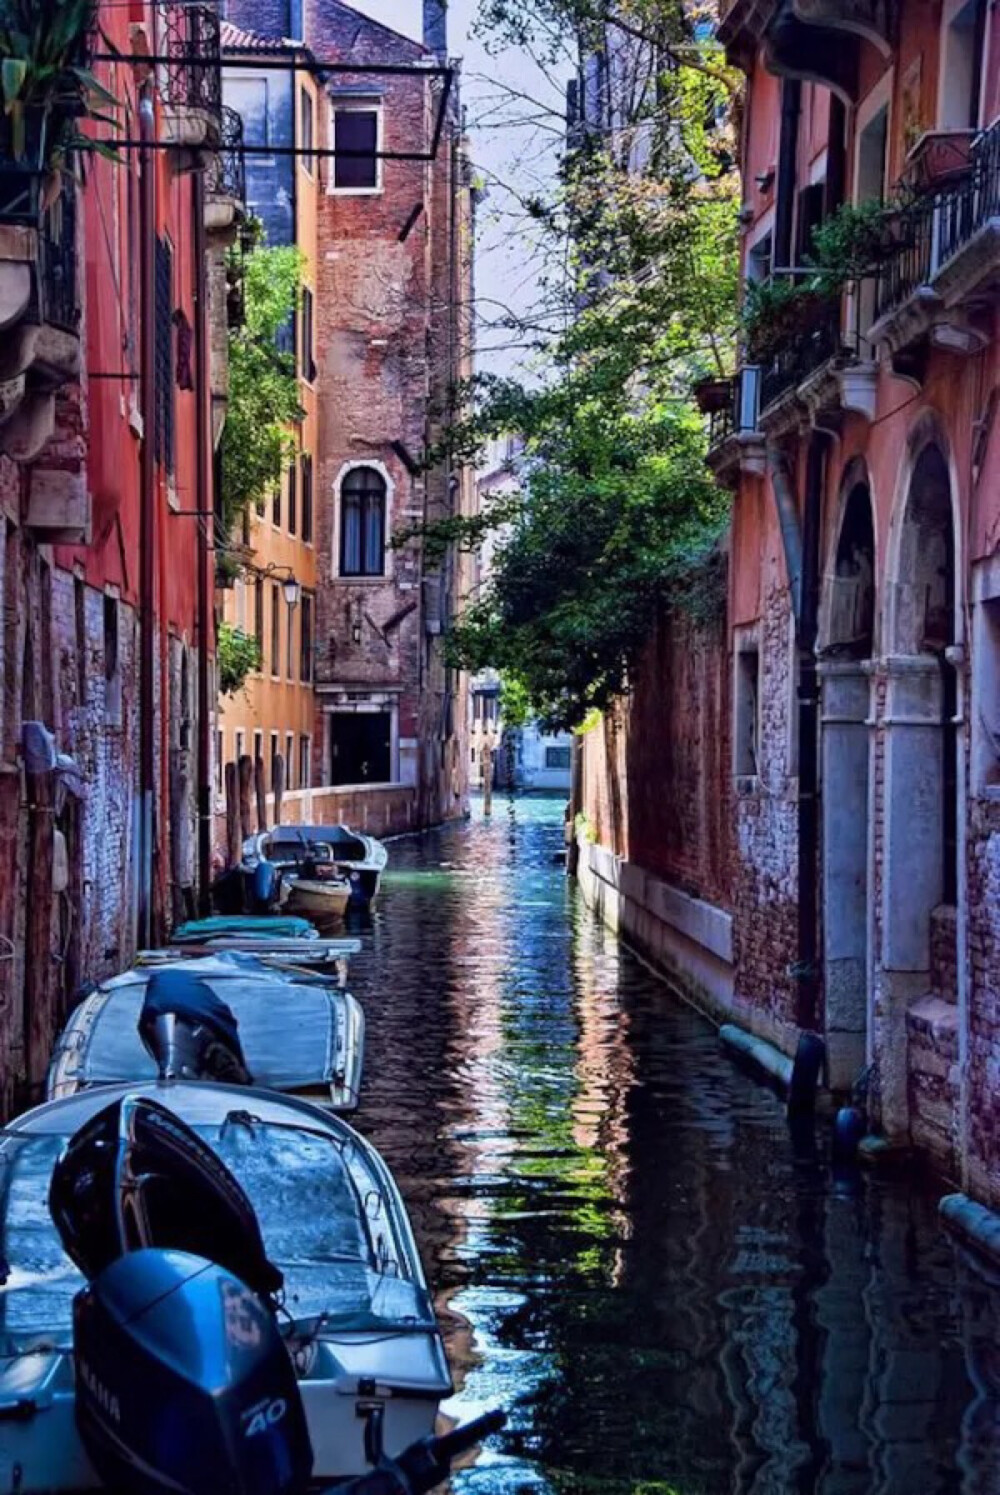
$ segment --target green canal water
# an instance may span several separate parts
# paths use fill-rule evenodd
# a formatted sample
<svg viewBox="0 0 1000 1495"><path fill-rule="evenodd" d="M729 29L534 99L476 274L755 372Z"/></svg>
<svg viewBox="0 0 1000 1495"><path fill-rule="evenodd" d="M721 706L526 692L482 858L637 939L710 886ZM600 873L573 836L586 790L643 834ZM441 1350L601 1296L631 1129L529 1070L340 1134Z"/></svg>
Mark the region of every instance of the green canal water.
<svg viewBox="0 0 1000 1495"><path fill-rule="evenodd" d="M411 1210L458 1385L446 1411L463 1419L498 1404L509 1412L509 1427L451 1482L458 1495L625 1495L1000 1495L1000 1289L954 1247L937 1225L934 1187L915 1179L835 1177L822 1133L813 1148L791 1141L779 1101L722 1055L713 1029L596 922L555 860L562 847L562 803L554 799L497 800L493 816L393 844L384 892L351 975L369 1026L361 1126L386 1156Z"/></svg>

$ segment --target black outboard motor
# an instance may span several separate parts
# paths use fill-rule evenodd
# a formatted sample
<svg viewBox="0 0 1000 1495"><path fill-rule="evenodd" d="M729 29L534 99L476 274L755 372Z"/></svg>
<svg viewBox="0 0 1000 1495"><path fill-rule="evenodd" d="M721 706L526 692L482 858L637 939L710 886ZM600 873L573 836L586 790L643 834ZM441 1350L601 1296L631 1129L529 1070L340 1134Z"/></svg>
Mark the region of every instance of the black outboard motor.
<svg viewBox="0 0 1000 1495"><path fill-rule="evenodd" d="M169 1110L143 1097L127 1097L102 1110L73 1137L53 1171L49 1206L67 1253L90 1280L73 1302L77 1424L88 1455L108 1488L136 1495L298 1495L307 1487L313 1457L294 1369L277 1326L273 1304L283 1276L267 1258L255 1213L239 1183L212 1150Z"/></svg>
<svg viewBox="0 0 1000 1495"><path fill-rule="evenodd" d="M90 1281L74 1300L75 1417L84 1446L103 1484L123 1495L307 1495L312 1468L312 1449L294 1368L276 1321L276 1298L284 1279L266 1254L255 1213L241 1186L210 1147L167 1108L145 1097L127 1096L102 1110L74 1135L54 1168L49 1208L68 1254ZM501 1414L491 1414L440 1438L425 1438L363 1476L333 1488L326 1495L421 1495L448 1476L451 1459L503 1424Z"/></svg>
<svg viewBox="0 0 1000 1495"><path fill-rule="evenodd" d="M238 1084L252 1084L252 1077L247 1068L239 1037L237 1021L231 1009L212 990L206 981L181 967L151 971L139 1023L139 1033L145 1047L157 1064L161 1079L201 1079Z"/></svg>

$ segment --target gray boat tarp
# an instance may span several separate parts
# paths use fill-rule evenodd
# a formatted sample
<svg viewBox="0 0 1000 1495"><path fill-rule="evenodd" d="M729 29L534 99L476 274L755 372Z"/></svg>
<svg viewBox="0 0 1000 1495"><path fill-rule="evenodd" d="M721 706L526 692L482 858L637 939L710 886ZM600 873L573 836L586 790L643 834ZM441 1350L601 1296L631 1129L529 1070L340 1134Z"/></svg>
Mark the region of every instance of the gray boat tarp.
<svg viewBox="0 0 1000 1495"><path fill-rule="evenodd" d="M343 994L331 983L294 977L252 960L222 955L183 962L184 975L200 979L234 1012L247 1065L257 1084L280 1090L293 1090L328 1083L343 1070ZM156 1079L157 1067L139 1038L138 1022L150 976L171 968L165 965L137 969L104 984L97 994L106 998L97 1015L81 1056L81 1081L89 1083Z"/></svg>
<svg viewBox="0 0 1000 1495"><path fill-rule="evenodd" d="M328 1331L402 1332L432 1327L435 1321L426 1289L397 1273L393 1254L380 1237L391 1230L389 1204L358 1148L296 1126L264 1124L243 1113L232 1113L222 1125L194 1128L219 1153L244 1188L258 1216L267 1254L285 1275L285 1307L296 1322L319 1320ZM27 1136L8 1134L0 1146L0 1250L3 1258L0 1287L0 1356L10 1356L43 1346L67 1351L71 1345L72 1300L84 1280L63 1252L47 1206L51 1171L67 1137L48 1134Z"/></svg>

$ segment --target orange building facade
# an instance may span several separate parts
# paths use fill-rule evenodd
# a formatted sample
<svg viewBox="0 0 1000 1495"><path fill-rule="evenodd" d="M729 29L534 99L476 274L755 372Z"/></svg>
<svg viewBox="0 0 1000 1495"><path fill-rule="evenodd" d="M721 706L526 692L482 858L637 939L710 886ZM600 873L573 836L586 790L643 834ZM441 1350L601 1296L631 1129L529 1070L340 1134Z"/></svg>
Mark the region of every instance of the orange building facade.
<svg viewBox="0 0 1000 1495"><path fill-rule="evenodd" d="M247 208L264 223L264 244L297 246L303 263L300 299L289 341L296 359L301 420L289 433L290 457L281 479L248 516L243 535L233 537L243 568L230 587L216 594L220 617L257 639L262 663L237 694L220 698L215 748L215 815L224 811L223 766L246 755L263 760L268 791L273 790L276 757L282 758L288 812L298 819L310 819L303 802L313 782L316 615L316 521L315 468L318 432L315 333L318 161L302 154L269 158L247 157ZM247 144L280 143L297 151L316 141L319 99L312 72L287 67L297 59L309 61L303 48L263 38L223 22L224 96L241 118Z"/></svg>

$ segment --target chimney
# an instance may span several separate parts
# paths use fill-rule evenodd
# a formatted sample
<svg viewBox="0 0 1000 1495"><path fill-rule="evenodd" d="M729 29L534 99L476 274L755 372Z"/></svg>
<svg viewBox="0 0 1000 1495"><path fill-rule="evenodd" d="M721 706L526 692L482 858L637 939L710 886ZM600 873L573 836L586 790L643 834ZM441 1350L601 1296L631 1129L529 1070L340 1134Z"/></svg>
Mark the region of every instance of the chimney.
<svg viewBox="0 0 1000 1495"><path fill-rule="evenodd" d="M447 61L447 21L446 16L447 0L423 0L422 31L424 44L443 63Z"/></svg>

